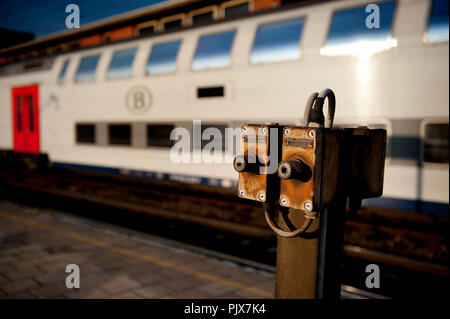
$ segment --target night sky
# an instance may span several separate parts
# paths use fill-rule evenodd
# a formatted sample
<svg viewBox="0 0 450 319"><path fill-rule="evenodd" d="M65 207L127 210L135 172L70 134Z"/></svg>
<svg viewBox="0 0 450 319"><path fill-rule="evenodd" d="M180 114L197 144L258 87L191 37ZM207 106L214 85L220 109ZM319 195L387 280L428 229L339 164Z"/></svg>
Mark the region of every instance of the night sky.
<svg viewBox="0 0 450 319"><path fill-rule="evenodd" d="M36 37L48 35L65 29L65 20L68 14L65 11L66 6L71 3L79 5L80 11L80 19L81 27L86 24L112 16L168 0L79 0L73 1L51 0L0 0L0 28L4 28L19 31L34 33Z"/></svg>

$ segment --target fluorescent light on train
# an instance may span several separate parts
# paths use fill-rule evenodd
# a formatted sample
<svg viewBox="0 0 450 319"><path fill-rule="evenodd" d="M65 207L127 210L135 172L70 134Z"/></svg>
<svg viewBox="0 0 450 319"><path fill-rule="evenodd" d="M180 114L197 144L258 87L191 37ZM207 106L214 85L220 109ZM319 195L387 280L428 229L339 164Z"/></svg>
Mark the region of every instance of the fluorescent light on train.
<svg viewBox="0 0 450 319"><path fill-rule="evenodd" d="M378 52L385 51L397 46L397 39L387 39L389 40L375 41L360 41L347 44L330 46L325 47L320 50L320 54L327 56L352 55L353 56L366 57Z"/></svg>

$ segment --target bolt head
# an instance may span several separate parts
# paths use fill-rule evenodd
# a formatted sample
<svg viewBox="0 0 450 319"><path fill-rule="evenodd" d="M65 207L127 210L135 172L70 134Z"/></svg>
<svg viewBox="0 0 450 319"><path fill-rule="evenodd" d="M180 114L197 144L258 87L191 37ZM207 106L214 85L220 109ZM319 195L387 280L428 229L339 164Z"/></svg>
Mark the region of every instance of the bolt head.
<svg viewBox="0 0 450 319"><path fill-rule="evenodd" d="M304 207L306 211L312 211L313 206L311 202L310 201L306 201L304 204Z"/></svg>
<svg viewBox="0 0 450 319"><path fill-rule="evenodd" d="M241 129L242 132L245 133L246 133L247 129L246 125L245 127L244 125Z"/></svg>
<svg viewBox="0 0 450 319"><path fill-rule="evenodd" d="M244 190L240 189L242 190L239 190L239 196L242 196L240 197L244 196Z"/></svg>
<svg viewBox="0 0 450 319"><path fill-rule="evenodd" d="M289 129L285 129L284 132L285 136L289 136L291 132L290 131Z"/></svg>
<svg viewBox="0 0 450 319"><path fill-rule="evenodd" d="M286 198L285 197L281 197L280 200L280 204L283 206L287 206L288 202Z"/></svg>
<svg viewBox="0 0 450 319"><path fill-rule="evenodd" d="M315 136L315 131L314 130L310 130L308 131L308 135L310 138L314 138Z"/></svg>

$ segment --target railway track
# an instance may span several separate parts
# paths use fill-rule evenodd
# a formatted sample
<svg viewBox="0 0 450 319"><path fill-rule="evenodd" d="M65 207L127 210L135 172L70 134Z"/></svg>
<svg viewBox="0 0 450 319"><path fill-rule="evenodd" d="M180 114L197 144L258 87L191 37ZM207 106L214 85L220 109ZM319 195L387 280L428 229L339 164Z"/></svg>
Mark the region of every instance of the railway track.
<svg viewBox="0 0 450 319"><path fill-rule="evenodd" d="M41 200L58 197L58 201L50 200L46 202L73 203L77 202L118 211L132 212L141 215L197 225L213 229L274 242L274 237L266 225L259 205L239 199L233 190L197 185L182 184L169 181L129 178L131 177L53 168L45 171L4 170L0 171L0 179L3 189L2 193L9 197L25 192ZM441 276L449 277L448 262L448 238L445 233L441 234L441 226L437 233L419 231L414 223L409 227L400 227L387 217L379 217L374 224L362 213L358 212L354 219L347 221L344 252L346 256ZM264 262L269 264L275 260L272 253Z"/></svg>

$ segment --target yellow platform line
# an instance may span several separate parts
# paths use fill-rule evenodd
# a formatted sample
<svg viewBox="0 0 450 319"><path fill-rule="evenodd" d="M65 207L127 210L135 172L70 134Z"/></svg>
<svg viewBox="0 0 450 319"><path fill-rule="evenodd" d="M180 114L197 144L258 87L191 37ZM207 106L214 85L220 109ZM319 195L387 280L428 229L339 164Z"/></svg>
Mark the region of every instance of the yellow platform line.
<svg viewBox="0 0 450 319"><path fill-rule="evenodd" d="M132 250L119 247L69 231L63 231L51 226L47 225L21 217L9 214L4 212L0 212L0 216L7 219L24 224L26 224L40 229L47 230L60 235L82 242L88 243L95 246L111 250L120 254L132 257L180 272L184 273L207 280L251 292L262 297L273 298L273 294L261 289L230 280L214 275L192 269L182 266Z"/></svg>

